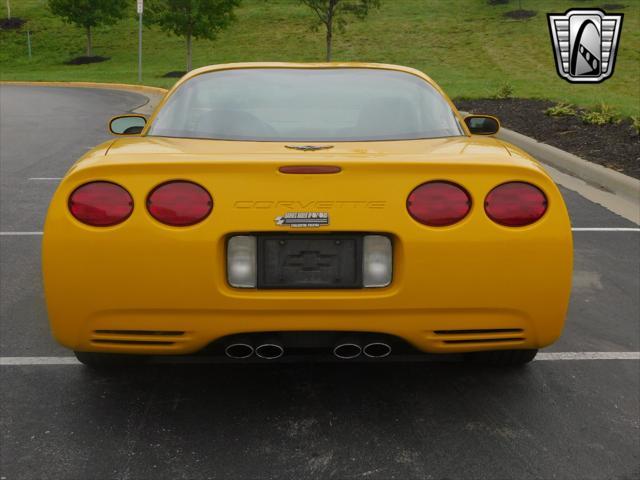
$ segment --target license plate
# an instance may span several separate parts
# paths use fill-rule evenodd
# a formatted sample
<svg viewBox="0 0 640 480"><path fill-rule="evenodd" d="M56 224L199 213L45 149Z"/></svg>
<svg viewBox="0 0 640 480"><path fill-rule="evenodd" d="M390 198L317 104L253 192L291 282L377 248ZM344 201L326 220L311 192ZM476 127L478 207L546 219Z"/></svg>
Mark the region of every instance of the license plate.
<svg viewBox="0 0 640 480"><path fill-rule="evenodd" d="M258 288L267 289L329 289L362 288L362 236L354 235L313 235L266 235L258 237Z"/></svg>

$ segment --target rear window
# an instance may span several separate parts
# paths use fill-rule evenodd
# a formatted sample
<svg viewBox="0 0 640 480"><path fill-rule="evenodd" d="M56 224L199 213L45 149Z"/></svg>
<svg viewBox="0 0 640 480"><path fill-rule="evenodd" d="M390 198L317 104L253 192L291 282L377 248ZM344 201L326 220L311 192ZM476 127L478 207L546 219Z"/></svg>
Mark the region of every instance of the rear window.
<svg viewBox="0 0 640 480"><path fill-rule="evenodd" d="M405 140L457 136L463 133L448 103L431 85L415 75L393 70L346 68L318 69L260 68L219 71L199 75L185 82L170 98L158 114L148 133L153 136L259 141L320 142L394 140Z"/></svg>

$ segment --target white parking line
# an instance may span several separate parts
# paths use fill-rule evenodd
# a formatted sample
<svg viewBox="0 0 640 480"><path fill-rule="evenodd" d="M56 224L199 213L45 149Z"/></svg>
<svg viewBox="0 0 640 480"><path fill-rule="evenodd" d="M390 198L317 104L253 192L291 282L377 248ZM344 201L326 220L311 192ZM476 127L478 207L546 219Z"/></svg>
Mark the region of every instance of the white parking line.
<svg viewBox="0 0 640 480"><path fill-rule="evenodd" d="M61 177L33 177L28 179L28 180L33 181L59 181L63 178Z"/></svg>
<svg viewBox="0 0 640 480"><path fill-rule="evenodd" d="M556 352L544 353L537 354L535 361L567 361L598 360L640 360L640 352ZM0 357L0 366L32 366L55 365L80 365L80 363L75 357L67 356L62 357ZM198 359L194 359L193 363L201 363Z"/></svg>
<svg viewBox="0 0 640 480"><path fill-rule="evenodd" d="M18 365L75 365L81 363L74 357L69 357L0 357L0 366Z"/></svg>
<svg viewBox="0 0 640 480"><path fill-rule="evenodd" d="M535 358L535 360L545 361L568 360L640 360L640 352L541 352Z"/></svg>
<svg viewBox="0 0 640 480"><path fill-rule="evenodd" d="M640 228L620 228L608 227L604 228L596 227L591 227L583 228L577 227L579 228L572 228L572 231L577 232L640 232Z"/></svg>
<svg viewBox="0 0 640 480"><path fill-rule="evenodd" d="M640 228L609 228L589 227L587 228L572 228L572 231L577 232L640 232ZM0 232L0 236L18 236L39 235L43 235L43 232L34 231L32 232Z"/></svg>

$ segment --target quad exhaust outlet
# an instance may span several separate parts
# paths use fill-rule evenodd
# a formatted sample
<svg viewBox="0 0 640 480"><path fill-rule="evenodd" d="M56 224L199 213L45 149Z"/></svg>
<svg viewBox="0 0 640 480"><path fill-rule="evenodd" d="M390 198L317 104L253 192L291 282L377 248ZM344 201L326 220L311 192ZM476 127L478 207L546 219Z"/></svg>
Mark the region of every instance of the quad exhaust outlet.
<svg viewBox="0 0 640 480"><path fill-rule="evenodd" d="M262 343L255 347L248 343L238 342L229 344L224 351L226 356L231 359L241 360L250 358L254 355L259 358L265 360L274 360L284 356L284 346L279 342L274 342ZM355 342L344 342L336 345L333 349L333 355L337 358L343 360L348 360L357 358L363 355L369 358L383 358L388 356L392 353L392 348L389 344L382 342L370 342L363 346Z"/></svg>
<svg viewBox="0 0 640 480"><path fill-rule="evenodd" d="M391 346L385 343L381 342L373 342L366 345L363 349L364 355L370 358L383 358L389 356L392 350Z"/></svg>
<svg viewBox="0 0 640 480"><path fill-rule="evenodd" d="M351 343L344 343L336 346L333 351L334 356L340 359L353 359L358 357L362 353L362 349L359 344Z"/></svg>
<svg viewBox="0 0 640 480"><path fill-rule="evenodd" d="M254 352L254 348L250 345L245 343L235 343L228 345L225 349L225 353L228 358L235 359L244 359L248 358L252 356Z"/></svg>
<svg viewBox="0 0 640 480"><path fill-rule="evenodd" d="M258 346L255 350L256 356L262 359L273 360L282 357L284 353L284 349L281 345L274 343L266 343Z"/></svg>

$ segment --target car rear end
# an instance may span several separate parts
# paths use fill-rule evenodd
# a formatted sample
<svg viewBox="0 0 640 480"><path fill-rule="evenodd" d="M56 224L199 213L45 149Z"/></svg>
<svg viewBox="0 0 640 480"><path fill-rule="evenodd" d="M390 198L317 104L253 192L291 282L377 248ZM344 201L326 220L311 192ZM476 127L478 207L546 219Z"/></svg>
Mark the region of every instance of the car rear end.
<svg viewBox="0 0 640 480"><path fill-rule="evenodd" d="M339 150L314 158L313 164L339 166L337 174L281 173L281 167L310 163L305 154L287 152L282 145L271 145L272 153L250 156L242 151L204 154L198 148L218 149L205 141L190 141L191 153L176 153L180 159L158 160L158 153L134 154L139 139L113 149L107 159L75 169L60 186L52 202L45 227L43 264L49 313L55 337L67 347L82 351L158 354L194 353L226 337L256 333L303 332L337 332L331 342L367 333L390 335L423 352L446 353L518 348L531 349L549 345L560 335L568 302L571 274L571 235L568 217L559 190L533 161L512 157L493 139L468 144L449 140L416 141L405 154L399 144L341 146ZM113 225L89 225L73 215L72 206L78 188L96 181L117 185L130 195L131 211L121 210L122 220ZM513 182L535 186L545 197L545 209L528 225L504 225L489 216L486 204L496 187ZM441 209L444 224L427 225L419 212L430 201ZM417 196L415 189L423 184L448 187L442 190ZM196 185L207 194L181 197L183 185ZM178 225L170 203L175 209L196 215ZM184 150L184 140L164 141L163 149ZM167 208L167 215L153 203L159 188L170 189L157 202ZM282 223L282 218L304 212L316 218L295 218L295 223ZM462 155L453 161L449 152L476 149L477 155ZM461 208L459 196L468 195L468 210ZM448 200L454 203L453 211L446 210ZM108 194L97 202L112 202Z"/></svg>

